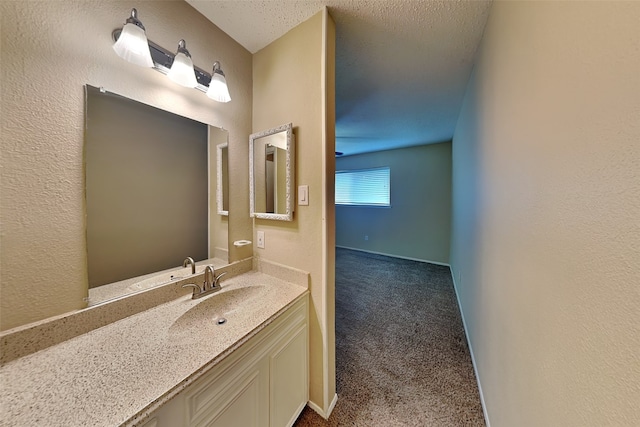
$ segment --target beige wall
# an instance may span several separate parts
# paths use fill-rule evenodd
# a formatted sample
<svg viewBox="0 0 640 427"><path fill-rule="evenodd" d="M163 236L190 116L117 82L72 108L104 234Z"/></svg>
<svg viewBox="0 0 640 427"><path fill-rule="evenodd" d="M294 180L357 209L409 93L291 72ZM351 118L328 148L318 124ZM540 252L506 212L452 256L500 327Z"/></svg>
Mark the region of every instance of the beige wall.
<svg viewBox="0 0 640 427"><path fill-rule="evenodd" d="M640 2L494 2L479 53L479 59L470 82L453 141L453 221L451 263L491 426L640 426L640 106Z"/></svg>
<svg viewBox="0 0 640 427"><path fill-rule="evenodd" d="M309 19L254 55L253 131L258 132L287 123L292 121L296 138L296 185L309 185L310 206L296 206L293 222L254 220L254 231L265 231L265 249L254 248L254 256L294 267L310 272L311 310L310 320L310 401L325 412L335 393L335 379L333 347L333 276L328 273L334 269L333 246L328 237L333 235L333 219L325 213L333 208L326 206L322 197L326 195L325 180L333 175L331 158L326 159L326 151L333 151L334 138L333 93L333 56L334 24L325 11Z"/></svg>
<svg viewBox="0 0 640 427"><path fill-rule="evenodd" d="M336 159L336 170L364 169L389 166L390 170L391 208L378 208L347 206L336 206L336 244L340 246L420 260L448 264L449 258L450 222L451 208L451 142L392 150L344 157ZM366 234L369 240L363 240Z"/></svg>
<svg viewBox="0 0 640 427"><path fill-rule="evenodd" d="M232 187L230 206L230 239L250 237L251 223L248 216L248 138L251 128L252 87L251 54L185 3L160 1L144 2L138 6L139 17L146 27L149 39L171 50L180 38L184 38L197 66L208 70L216 59L222 62L233 100L227 104L214 103L201 92L176 86L158 72L133 65L119 58L112 50L111 31L122 26L133 5L130 1L36 2L1 1L0 5L1 27L0 63L2 146L0 163L2 176L0 192L1 245L0 260L0 328L5 329L83 307L87 289L83 160L84 99L83 84L102 86L112 92L225 129L229 131ZM251 248L238 249L230 246L233 257L251 256Z"/></svg>

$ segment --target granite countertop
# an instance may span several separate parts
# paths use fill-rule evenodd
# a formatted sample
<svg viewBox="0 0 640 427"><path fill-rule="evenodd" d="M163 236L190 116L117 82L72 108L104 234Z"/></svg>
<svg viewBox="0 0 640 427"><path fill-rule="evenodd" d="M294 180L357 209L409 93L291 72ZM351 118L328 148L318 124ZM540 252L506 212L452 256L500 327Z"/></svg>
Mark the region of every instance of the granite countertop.
<svg viewBox="0 0 640 427"><path fill-rule="evenodd" d="M281 312L291 305L307 292L306 288L256 271L252 271L222 282L222 291L194 301L189 295L126 318L43 350L9 362L0 368L0 426L108 426L135 425L146 418L147 414L177 394L273 320ZM220 315L228 319L224 325L217 325L215 321ZM199 304L204 304L196 309L188 311Z"/></svg>

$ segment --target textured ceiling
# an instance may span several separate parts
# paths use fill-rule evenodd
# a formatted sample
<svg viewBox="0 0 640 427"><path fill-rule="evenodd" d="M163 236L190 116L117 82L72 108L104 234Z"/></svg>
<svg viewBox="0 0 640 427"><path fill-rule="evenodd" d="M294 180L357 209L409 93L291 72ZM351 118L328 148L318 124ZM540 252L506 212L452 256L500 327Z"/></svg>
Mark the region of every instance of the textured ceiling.
<svg viewBox="0 0 640 427"><path fill-rule="evenodd" d="M256 52L319 11L326 5L335 21L337 30L336 63L336 149L345 155L446 141L452 137L467 81L471 72L474 56L489 13L490 1L353 0L317 0L217 1L186 0L195 8L251 52Z"/></svg>

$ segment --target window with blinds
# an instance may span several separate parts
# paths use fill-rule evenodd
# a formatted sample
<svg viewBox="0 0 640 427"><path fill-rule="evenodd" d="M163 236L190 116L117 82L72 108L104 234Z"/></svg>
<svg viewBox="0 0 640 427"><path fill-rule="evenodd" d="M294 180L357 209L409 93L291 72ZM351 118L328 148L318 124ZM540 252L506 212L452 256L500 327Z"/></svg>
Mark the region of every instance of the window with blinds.
<svg viewBox="0 0 640 427"><path fill-rule="evenodd" d="M383 207L390 207L390 167L383 167L372 169L336 171L335 190L335 204L340 205L370 206Z"/></svg>

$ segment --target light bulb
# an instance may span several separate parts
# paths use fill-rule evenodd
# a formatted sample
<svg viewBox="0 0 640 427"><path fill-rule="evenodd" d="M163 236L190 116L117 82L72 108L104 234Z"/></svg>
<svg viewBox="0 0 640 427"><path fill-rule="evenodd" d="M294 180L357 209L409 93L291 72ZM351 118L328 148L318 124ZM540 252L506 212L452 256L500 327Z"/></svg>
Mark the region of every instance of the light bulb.
<svg viewBox="0 0 640 427"><path fill-rule="evenodd" d="M195 88L198 84L195 74L193 63L191 56L186 48L186 43L184 40L180 40L177 52L170 70L167 75L174 82L185 87L191 88Z"/></svg>
<svg viewBox="0 0 640 427"><path fill-rule="evenodd" d="M208 97L216 101L225 103L230 101L231 99L226 81L224 74L220 68L219 62L214 63L214 67L210 84L206 94Z"/></svg>
<svg viewBox="0 0 640 427"><path fill-rule="evenodd" d="M134 64L145 67L153 67L154 65L150 52L148 43L144 27L141 22L137 19L137 11L134 7L131 12L131 17L127 19L118 39L113 46L114 51L122 58Z"/></svg>

